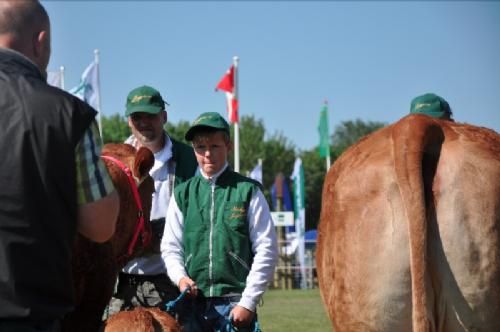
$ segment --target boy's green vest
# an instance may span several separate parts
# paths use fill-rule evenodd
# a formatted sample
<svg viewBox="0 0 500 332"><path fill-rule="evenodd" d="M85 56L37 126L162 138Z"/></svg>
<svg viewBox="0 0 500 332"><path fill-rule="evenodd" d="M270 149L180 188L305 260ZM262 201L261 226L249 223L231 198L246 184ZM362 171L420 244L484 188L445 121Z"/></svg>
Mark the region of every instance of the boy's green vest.
<svg viewBox="0 0 500 332"><path fill-rule="evenodd" d="M194 280L204 296L211 297L237 293L242 293L253 260L247 215L249 204L254 194L259 188L259 183L227 169L217 179L216 184L213 188L210 182L200 175L194 177L177 187L173 193L184 218L183 243L185 268L190 277Z"/></svg>

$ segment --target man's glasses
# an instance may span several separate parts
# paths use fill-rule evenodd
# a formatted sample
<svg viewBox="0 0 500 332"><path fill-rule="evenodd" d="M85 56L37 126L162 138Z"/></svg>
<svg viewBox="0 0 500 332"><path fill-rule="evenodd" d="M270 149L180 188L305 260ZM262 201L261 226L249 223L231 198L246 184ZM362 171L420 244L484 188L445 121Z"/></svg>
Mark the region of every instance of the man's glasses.
<svg viewBox="0 0 500 332"><path fill-rule="evenodd" d="M132 121L148 120L152 120L156 118L160 113L154 114L146 113L142 112L138 112L130 115Z"/></svg>

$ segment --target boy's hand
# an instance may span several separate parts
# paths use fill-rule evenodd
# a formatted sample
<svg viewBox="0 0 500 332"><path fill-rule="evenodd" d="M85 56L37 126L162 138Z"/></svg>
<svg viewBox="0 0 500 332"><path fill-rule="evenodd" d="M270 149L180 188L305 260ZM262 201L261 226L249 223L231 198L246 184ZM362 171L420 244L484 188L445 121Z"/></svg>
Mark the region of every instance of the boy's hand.
<svg viewBox="0 0 500 332"><path fill-rule="evenodd" d="M234 327L248 327L252 323L255 313L241 306L237 305L231 310L232 323Z"/></svg>
<svg viewBox="0 0 500 332"><path fill-rule="evenodd" d="M179 285L178 286L181 293L187 288L191 288L190 289L187 294L188 295L192 297L196 297L198 292L198 290L196 284L193 280L188 277L184 277L179 281Z"/></svg>

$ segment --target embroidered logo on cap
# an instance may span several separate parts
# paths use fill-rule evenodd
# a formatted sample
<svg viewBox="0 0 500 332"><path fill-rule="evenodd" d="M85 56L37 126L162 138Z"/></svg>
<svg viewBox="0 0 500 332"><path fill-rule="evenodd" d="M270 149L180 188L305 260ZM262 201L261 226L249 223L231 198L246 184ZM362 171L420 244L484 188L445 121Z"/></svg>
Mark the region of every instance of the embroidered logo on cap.
<svg viewBox="0 0 500 332"><path fill-rule="evenodd" d="M147 98L151 99L152 96L146 95L137 95L132 98L131 103L137 103L141 101L143 99Z"/></svg>

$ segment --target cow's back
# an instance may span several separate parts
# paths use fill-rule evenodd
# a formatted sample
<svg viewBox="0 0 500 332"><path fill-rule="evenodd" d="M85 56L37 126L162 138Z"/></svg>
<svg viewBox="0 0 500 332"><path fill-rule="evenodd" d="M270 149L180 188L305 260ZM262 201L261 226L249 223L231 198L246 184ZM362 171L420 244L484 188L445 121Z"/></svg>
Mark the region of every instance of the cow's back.
<svg viewBox="0 0 500 332"><path fill-rule="evenodd" d="M498 135L488 130L441 121L431 120L429 133L413 126L429 120L420 116L410 116L365 138L349 149L339 158L327 174L323 191L323 200L318 239L317 263L322 297L337 331L412 331L412 275L410 255L410 221L420 223L429 231L418 240L429 248L427 252L414 252L414 269L422 269L422 290L417 289L425 303L423 313L431 330L448 331L466 330L460 324L480 328L499 320L499 276L499 184ZM412 134L424 140L420 163L407 158L411 151ZM419 201L402 183L401 178L412 178L413 183L420 183L425 203ZM421 204L424 221L412 216ZM477 181L476 173L481 173L481 183ZM474 183L480 184L470 191ZM414 174L422 174L416 180ZM481 278L473 279L479 273Z"/></svg>

